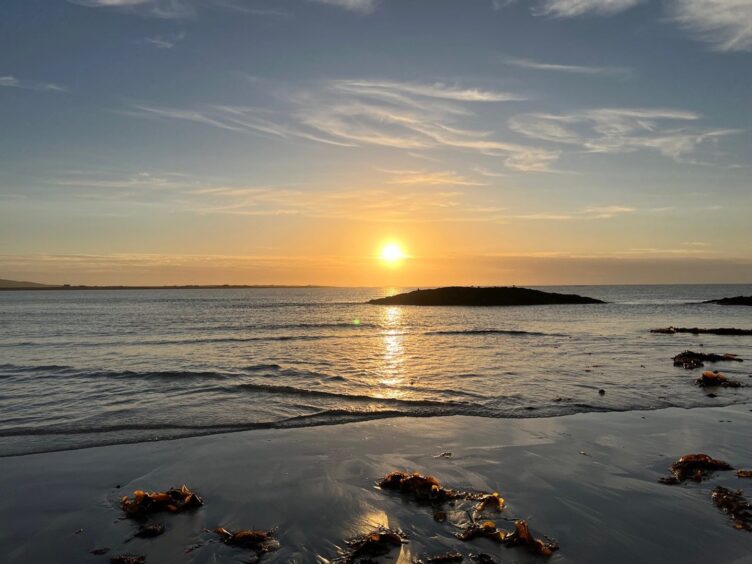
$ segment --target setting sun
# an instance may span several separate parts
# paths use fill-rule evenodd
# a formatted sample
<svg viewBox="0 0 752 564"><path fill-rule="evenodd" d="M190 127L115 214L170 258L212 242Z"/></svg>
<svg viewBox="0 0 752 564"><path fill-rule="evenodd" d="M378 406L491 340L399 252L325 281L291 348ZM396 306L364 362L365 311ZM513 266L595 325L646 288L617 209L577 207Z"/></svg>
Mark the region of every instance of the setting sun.
<svg viewBox="0 0 752 564"><path fill-rule="evenodd" d="M406 256L400 245L396 243L388 243L383 246L379 255L382 261L390 265L395 265L403 260Z"/></svg>

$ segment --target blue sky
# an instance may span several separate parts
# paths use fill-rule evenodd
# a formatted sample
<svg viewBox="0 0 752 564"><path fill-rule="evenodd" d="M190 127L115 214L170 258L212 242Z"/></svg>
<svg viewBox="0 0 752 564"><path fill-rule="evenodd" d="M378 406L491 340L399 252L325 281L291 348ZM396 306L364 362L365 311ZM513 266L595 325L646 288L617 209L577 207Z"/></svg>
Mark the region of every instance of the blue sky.
<svg viewBox="0 0 752 564"><path fill-rule="evenodd" d="M750 157L752 153L752 0L543 0L539 1L463 0L8 0L0 11L0 277L88 283L178 283L205 282L379 284L732 281L752 281ZM411 258L399 269L385 268L372 258L386 240L398 241Z"/></svg>

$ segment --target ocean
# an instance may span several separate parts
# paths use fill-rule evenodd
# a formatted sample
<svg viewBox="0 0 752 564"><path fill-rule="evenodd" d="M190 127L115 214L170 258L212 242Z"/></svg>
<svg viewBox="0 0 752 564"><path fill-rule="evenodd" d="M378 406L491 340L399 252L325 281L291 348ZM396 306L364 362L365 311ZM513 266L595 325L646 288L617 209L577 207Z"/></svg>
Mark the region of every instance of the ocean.
<svg viewBox="0 0 752 564"><path fill-rule="evenodd" d="M668 407L718 406L752 401L752 337L650 333L651 328L671 326L752 328L752 308L697 303L709 299L752 293L752 285L668 285L660 286L576 286L539 288L600 298L608 304L492 308L375 306L365 301L408 289L390 288L196 289L176 290L24 291L0 292L0 456L5 456L263 428L323 425L394 416L474 415L484 417L544 417L591 411L647 410ZM685 350L739 354L746 362L706 364L747 385L716 390L714 398L692 382L702 371L673 367L672 357Z"/></svg>

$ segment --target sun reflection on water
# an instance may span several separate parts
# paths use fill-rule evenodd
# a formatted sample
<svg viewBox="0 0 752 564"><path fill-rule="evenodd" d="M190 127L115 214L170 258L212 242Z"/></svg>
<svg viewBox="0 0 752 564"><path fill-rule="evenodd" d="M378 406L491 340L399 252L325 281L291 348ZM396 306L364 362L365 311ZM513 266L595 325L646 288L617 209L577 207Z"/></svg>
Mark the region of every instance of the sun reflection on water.
<svg viewBox="0 0 752 564"><path fill-rule="evenodd" d="M402 320L403 310L399 307L386 307L383 311L382 321L383 333L383 361L379 371L378 385L385 387L377 392L378 397L393 398L402 398L405 394L403 390L399 389L405 382L403 367L405 358L404 343L404 333L402 329Z"/></svg>

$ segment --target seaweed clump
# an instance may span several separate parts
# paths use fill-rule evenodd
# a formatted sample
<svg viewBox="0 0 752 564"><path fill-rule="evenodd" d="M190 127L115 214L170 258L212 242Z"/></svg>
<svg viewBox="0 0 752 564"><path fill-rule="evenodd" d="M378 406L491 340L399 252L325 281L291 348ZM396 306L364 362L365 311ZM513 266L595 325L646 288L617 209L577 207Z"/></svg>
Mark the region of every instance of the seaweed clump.
<svg viewBox="0 0 752 564"><path fill-rule="evenodd" d="M387 474L385 478L378 483L379 487L386 490L398 491L403 494L412 497L417 501L426 502L443 502L463 497L463 493L442 487L438 480L432 476L427 476L416 473L410 474L396 471Z"/></svg>
<svg viewBox="0 0 752 564"><path fill-rule="evenodd" d="M419 564L425 563L428 564L455 562L461 562L464 560L464 556L458 552L454 551L450 551L443 554L428 557L424 560L419 561Z"/></svg>
<svg viewBox="0 0 752 564"><path fill-rule="evenodd" d="M110 558L110 564L145 564L146 560L145 556L140 555L124 554L126 555L121 555Z"/></svg>
<svg viewBox="0 0 752 564"><path fill-rule="evenodd" d="M731 470L732 468L727 462L715 459L706 454L699 453L685 455L680 458L669 467L671 474L670 476L659 479L659 482L670 485L678 484L688 480L699 482L708 477L715 471Z"/></svg>
<svg viewBox="0 0 752 564"><path fill-rule="evenodd" d="M703 367L705 362L710 362L733 361L741 362L744 361L733 354L728 354L700 353L687 350L673 357L674 366L682 367L686 369L693 369Z"/></svg>
<svg viewBox="0 0 752 564"><path fill-rule="evenodd" d="M253 530L241 530L233 532L221 527L214 530L225 544L232 546L251 549L258 555L264 554L278 549L280 545L273 535L273 531Z"/></svg>
<svg viewBox="0 0 752 564"><path fill-rule="evenodd" d="M347 563L353 563L362 559L367 559L373 556L382 556L390 553L394 548L402 545L405 540L405 534L401 531L381 527L371 532L355 537L345 542L350 547L350 551L341 561Z"/></svg>
<svg viewBox="0 0 752 564"><path fill-rule="evenodd" d="M165 492L148 492L141 490L136 490L132 499L125 495L121 500L121 506L127 517L132 518L141 518L149 514L161 512L176 513L203 506L203 500L183 484L180 488L172 488Z"/></svg>
<svg viewBox="0 0 752 564"><path fill-rule="evenodd" d="M741 490L733 491L718 485L713 491L711 495L714 504L732 519L734 528L738 530L744 530L752 532L752 504L742 494Z"/></svg>
<svg viewBox="0 0 752 564"><path fill-rule="evenodd" d="M724 387L737 388L742 387L742 383L729 379L723 374L718 371L705 371L700 378L696 379L696 384L700 387Z"/></svg>
<svg viewBox="0 0 752 564"><path fill-rule="evenodd" d="M509 547L522 545L535 554L549 556L558 549L558 542L548 539L544 540L536 538L531 534L528 524L525 520L516 520L514 532L497 528L495 521L488 520L483 516L487 511L500 512L505 508L505 501L498 492L489 493L485 492L457 490L443 487L436 478L416 473L397 472L390 473L377 484L381 489L397 491L419 502L433 504L435 509L434 518L441 522L446 521L446 514L440 510L442 504L446 502L451 504L470 501L475 502L471 511L467 510L471 521L455 535L462 541L468 541L478 538L487 538ZM455 557L461 558L460 553L448 553ZM435 517L441 513L441 520Z"/></svg>
<svg viewBox="0 0 752 564"><path fill-rule="evenodd" d="M142 525L139 529L134 536L140 538L153 538L162 535L165 531L165 526L160 523L154 523L152 524Z"/></svg>
<svg viewBox="0 0 752 564"><path fill-rule="evenodd" d="M523 520L518 520L514 522L515 530L510 532L497 528L495 522L488 520L481 523L473 522L456 535L461 540L466 541L481 537L490 539L509 547L514 546L524 546L532 553L544 556L550 556L559 548L557 542L549 539L544 540L534 537L530 531L527 521Z"/></svg>

